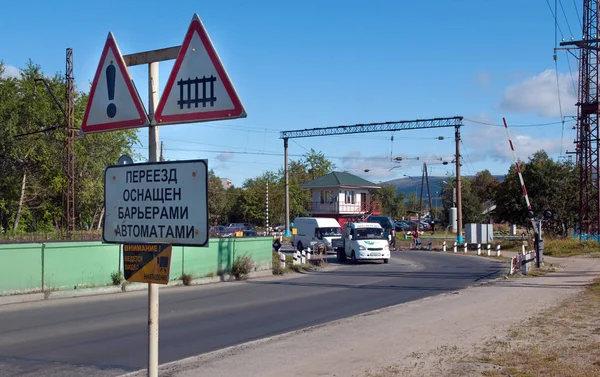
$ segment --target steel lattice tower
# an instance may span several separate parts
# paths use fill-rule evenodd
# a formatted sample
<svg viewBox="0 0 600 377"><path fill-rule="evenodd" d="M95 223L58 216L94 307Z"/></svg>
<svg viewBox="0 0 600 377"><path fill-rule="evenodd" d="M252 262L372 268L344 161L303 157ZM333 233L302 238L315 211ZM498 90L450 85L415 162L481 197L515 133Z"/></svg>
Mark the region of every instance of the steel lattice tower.
<svg viewBox="0 0 600 377"><path fill-rule="evenodd" d="M75 177L74 154L75 131L74 118L74 101L75 91L73 71L73 50L67 47L66 54L66 96L65 100L66 104L66 125L65 129L66 135L66 147L65 166L64 170L66 178L65 203L66 221L66 233L67 239L71 239L75 229L75 215L74 184Z"/></svg>
<svg viewBox="0 0 600 377"><path fill-rule="evenodd" d="M582 33L582 40L559 43L562 46L576 46L580 49L579 70L579 87L578 92L576 138L575 142L576 148L576 161L579 172L579 209L578 230L580 237L585 234L600 234L600 183L599 179L600 161L598 157L599 131L599 74L598 70L599 66L600 34L598 18L599 10L599 0L583 0Z"/></svg>
<svg viewBox="0 0 600 377"><path fill-rule="evenodd" d="M598 148L599 137L598 130L599 123L598 114L598 90L599 86L598 63L599 49L598 20L598 0L584 0L582 40L580 46L580 58L577 128L577 164L579 168L580 179L579 222L580 233L597 234L600 228L600 205L598 173L599 169Z"/></svg>

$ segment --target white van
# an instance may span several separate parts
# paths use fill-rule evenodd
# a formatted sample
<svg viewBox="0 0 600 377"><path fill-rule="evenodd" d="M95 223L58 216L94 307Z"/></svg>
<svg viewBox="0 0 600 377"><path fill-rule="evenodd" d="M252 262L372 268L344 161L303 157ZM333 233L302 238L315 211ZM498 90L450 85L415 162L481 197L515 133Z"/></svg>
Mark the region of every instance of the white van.
<svg viewBox="0 0 600 377"><path fill-rule="evenodd" d="M299 217L294 220L294 227L297 233L293 235L292 246L295 246L298 250L302 250L311 247L311 243L316 242L325 244L327 250L332 250L332 239L340 239L342 236L342 230L337 220L330 218L306 217Z"/></svg>
<svg viewBox="0 0 600 377"><path fill-rule="evenodd" d="M345 228L343 240L343 247L338 248L338 260L345 261L348 257L355 263L360 260L381 260L385 263L389 263L390 253L388 239L383 228L377 223L353 223Z"/></svg>

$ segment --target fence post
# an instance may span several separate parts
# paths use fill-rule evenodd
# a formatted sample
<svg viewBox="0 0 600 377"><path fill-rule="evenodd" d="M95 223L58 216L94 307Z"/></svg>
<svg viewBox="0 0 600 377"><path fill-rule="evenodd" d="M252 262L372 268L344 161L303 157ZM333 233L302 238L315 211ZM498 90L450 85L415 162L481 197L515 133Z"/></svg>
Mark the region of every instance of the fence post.
<svg viewBox="0 0 600 377"><path fill-rule="evenodd" d="M464 253L467 253L467 244L465 241L463 248L464 246Z"/></svg>
<svg viewBox="0 0 600 377"><path fill-rule="evenodd" d="M443 252L446 252L446 241L443 241L442 248Z"/></svg>
<svg viewBox="0 0 600 377"><path fill-rule="evenodd" d="M285 269L286 265L286 260L285 255L281 252L277 252L279 253L280 267L281 269Z"/></svg>
<svg viewBox="0 0 600 377"><path fill-rule="evenodd" d="M479 242L477 245L477 255L481 255L481 245Z"/></svg>
<svg viewBox="0 0 600 377"><path fill-rule="evenodd" d="M301 255L301 264L306 264L306 251L304 250L302 250Z"/></svg>
<svg viewBox="0 0 600 377"><path fill-rule="evenodd" d="M498 245L496 247L496 255L497 257L501 256L501 247L502 246Z"/></svg>
<svg viewBox="0 0 600 377"><path fill-rule="evenodd" d="M42 292L45 292L45 243L42 243L41 250L41 280Z"/></svg>
<svg viewBox="0 0 600 377"><path fill-rule="evenodd" d="M491 256L491 246L489 243L487 246L487 256Z"/></svg>
<svg viewBox="0 0 600 377"><path fill-rule="evenodd" d="M457 242L455 241L453 245L453 252L456 253L457 253Z"/></svg>

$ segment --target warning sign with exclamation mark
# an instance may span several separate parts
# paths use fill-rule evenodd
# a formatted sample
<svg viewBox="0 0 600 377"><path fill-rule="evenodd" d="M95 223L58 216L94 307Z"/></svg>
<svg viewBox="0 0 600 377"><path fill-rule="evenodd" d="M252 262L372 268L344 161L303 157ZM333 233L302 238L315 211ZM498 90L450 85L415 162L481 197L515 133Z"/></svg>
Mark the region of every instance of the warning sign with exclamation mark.
<svg viewBox="0 0 600 377"><path fill-rule="evenodd" d="M86 133L147 126L149 122L143 105L136 90L128 69L126 65L112 33L109 32L91 88L88 102L82 124L82 131Z"/></svg>

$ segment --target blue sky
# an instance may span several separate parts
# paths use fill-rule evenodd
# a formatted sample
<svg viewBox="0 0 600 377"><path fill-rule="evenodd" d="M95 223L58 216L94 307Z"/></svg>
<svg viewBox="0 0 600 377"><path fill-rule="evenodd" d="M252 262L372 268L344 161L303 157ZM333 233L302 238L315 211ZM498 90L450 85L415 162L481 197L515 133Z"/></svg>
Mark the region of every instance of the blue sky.
<svg viewBox="0 0 600 377"><path fill-rule="evenodd" d="M0 25L0 58L8 67L6 74L15 73L14 67L24 67L30 58L48 74L64 72L66 47L74 48L75 77L78 89L88 91L108 33L112 31L123 54L180 45L194 13L199 14L246 109L248 118L225 121L166 126L159 128L167 160L206 158L217 175L230 178L236 186L269 170L275 171L283 167L283 144L278 132L283 130L463 115L466 123L462 130L463 174L473 174L485 168L496 174L505 174L513 160L505 132L499 125L506 116L518 156L523 159L542 147L554 158L573 148L574 129L571 118L561 125L561 109L564 117L576 115L577 60L564 51L558 51L556 66L552 57L555 44L555 23L547 0L508 0L501 3L476 0L430 1L259 1L37 1L29 7L15 1L3 5L4 20ZM423 162L427 162L432 175L452 174L452 168L439 160L451 161L454 152L453 129L445 129L372 133L355 135L290 139L289 154L295 160L312 148L323 153L341 169L378 183L406 175L420 177ZM581 38L579 15L582 1L562 0L564 11L558 10L558 38ZM138 65L130 70L142 99L147 103L147 67ZM160 62L160 88L164 87L173 63ZM140 129L141 144L135 149L147 157L147 129ZM390 158L404 157L400 166Z"/></svg>

